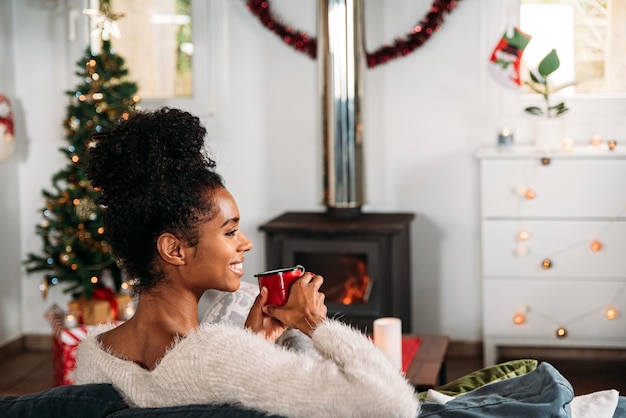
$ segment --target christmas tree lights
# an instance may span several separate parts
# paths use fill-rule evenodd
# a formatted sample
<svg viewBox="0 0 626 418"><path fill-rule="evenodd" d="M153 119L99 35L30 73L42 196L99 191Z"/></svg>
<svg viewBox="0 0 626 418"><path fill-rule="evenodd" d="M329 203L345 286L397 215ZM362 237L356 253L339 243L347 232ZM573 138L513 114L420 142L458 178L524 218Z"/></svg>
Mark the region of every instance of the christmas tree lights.
<svg viewBox="0 0 626 418"><path fill-rule="evenodd" d="M108 34L117 26L112 24L119 16L110 12L109 0L101 0L98 12L87 11L98 18L98 30L101 38L95 52L88 48L83 58L78 62L80 82L73 91L66 92L70 99L64 124L67 146L59 150L68 158L68 164L52 177L52 190L42 190L46 205L40 210L43 218L36 231L43 241L42 254L30 253L24 263L29 273L46 272L39 288L45 298L49 285L65 284L64 292L71 293L76 297L91 298L95 289L107 285L119 292L123 281L106 237L102 221L102 208L99 204L100 192L92 187L86 176L89 155L90 139L94 133L107 130L128 117L139 101L137 84L127 80L128 71L123 58L115 53L111 45Z"/></svg>

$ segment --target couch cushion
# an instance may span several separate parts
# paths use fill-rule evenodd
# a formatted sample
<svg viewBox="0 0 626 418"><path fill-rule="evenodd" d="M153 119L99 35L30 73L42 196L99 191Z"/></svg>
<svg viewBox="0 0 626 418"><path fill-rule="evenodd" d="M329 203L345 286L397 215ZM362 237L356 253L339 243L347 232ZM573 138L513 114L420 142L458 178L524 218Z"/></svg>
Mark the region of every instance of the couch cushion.
<svg viewBox="0 0 626 418"><path fill-rule="evenodd" d="M110 384L90 384L88 385L72 385L60 386L30 394L26 394L18 397L0 398L0 416L9 418L26 417L50 418L55 417L81 417L88 418L105 417L113 412L128 408L116 390Z"/></svg>
<svg viewBox="0 0 626 418"><path fill-rule="evenodd" d="M179 406L155 408L133 408L117 411L110 415L109 418L154 418L158 417L179 418L283 418L275 415L271 415L258 411L247 409L241 407L225 405L187 405L185 406Z"/></svg>

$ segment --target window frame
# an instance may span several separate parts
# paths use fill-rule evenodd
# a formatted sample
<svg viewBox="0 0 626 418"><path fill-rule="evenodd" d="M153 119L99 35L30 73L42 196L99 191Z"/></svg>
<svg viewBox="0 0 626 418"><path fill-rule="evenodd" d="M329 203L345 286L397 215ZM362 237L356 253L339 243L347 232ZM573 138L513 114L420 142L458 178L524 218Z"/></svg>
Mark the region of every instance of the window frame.
<svg viewBox="0 0 626 418"><path fill-rule="evenodd" d="M227 10L225 0L192 0L192 31L194 50L192 65L193 71L192 96L188 98L171 98L145 99L140 96L139 108L144 109L155 109L165 106L186 110L200 118L209 132L214 132L216 124L215 120L220 99L225 96L221 93L226 89L227 59L226 53L227 37ZM90 43L90 19L81 13L84 9L98 8L98 0L68 0L68 16L70 31L68 38L69 62L69 68L73 68L76 62ZM124 33L120 39L112 39L113 48L116 42L123 42Z"/></svg>

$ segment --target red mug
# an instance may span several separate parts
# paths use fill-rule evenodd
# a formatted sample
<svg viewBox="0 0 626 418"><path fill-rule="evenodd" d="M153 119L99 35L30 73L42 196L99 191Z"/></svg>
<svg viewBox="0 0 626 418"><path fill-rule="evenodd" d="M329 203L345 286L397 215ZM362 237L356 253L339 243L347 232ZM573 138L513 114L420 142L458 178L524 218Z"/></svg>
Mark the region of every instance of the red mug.
<svg viewBox="0 0 626 418"><path fill-rule="evenodd" d="M300 265L294 267L272 270L256 274L255 277L258 277L259 288L266 287L268 290L268 297L267 304L281 306L285 304L288 298L292 284L304 274L305 268Z"/></svg>

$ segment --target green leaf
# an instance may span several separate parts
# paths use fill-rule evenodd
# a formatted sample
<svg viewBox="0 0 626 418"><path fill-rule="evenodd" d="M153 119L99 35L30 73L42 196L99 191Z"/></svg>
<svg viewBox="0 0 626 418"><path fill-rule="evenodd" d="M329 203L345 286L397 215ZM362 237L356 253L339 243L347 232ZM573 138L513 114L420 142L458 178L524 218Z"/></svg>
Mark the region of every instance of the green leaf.
<svg viewBox="0 0 626 418"><path fill-rule="evenodd" d="M544 113L542 109L536 106L532 106L525 108L525 111L533 115L543 115Z"/></svg>
<svg viewBox="0 0 626 418"><path fill-rule="evenodd" d="M530 69L529 74L533 82L544 85L546 84L546 78L539 74L537 70L531 70Z"/></svg>
<svg viewBox="0 0 626 418"><path fill-rule="evenodd" d="M560 61L557 54L556 49L552 49L542 60L539 64L537 71L544 77L546 77L558 69L560 65Z"/></svg>

